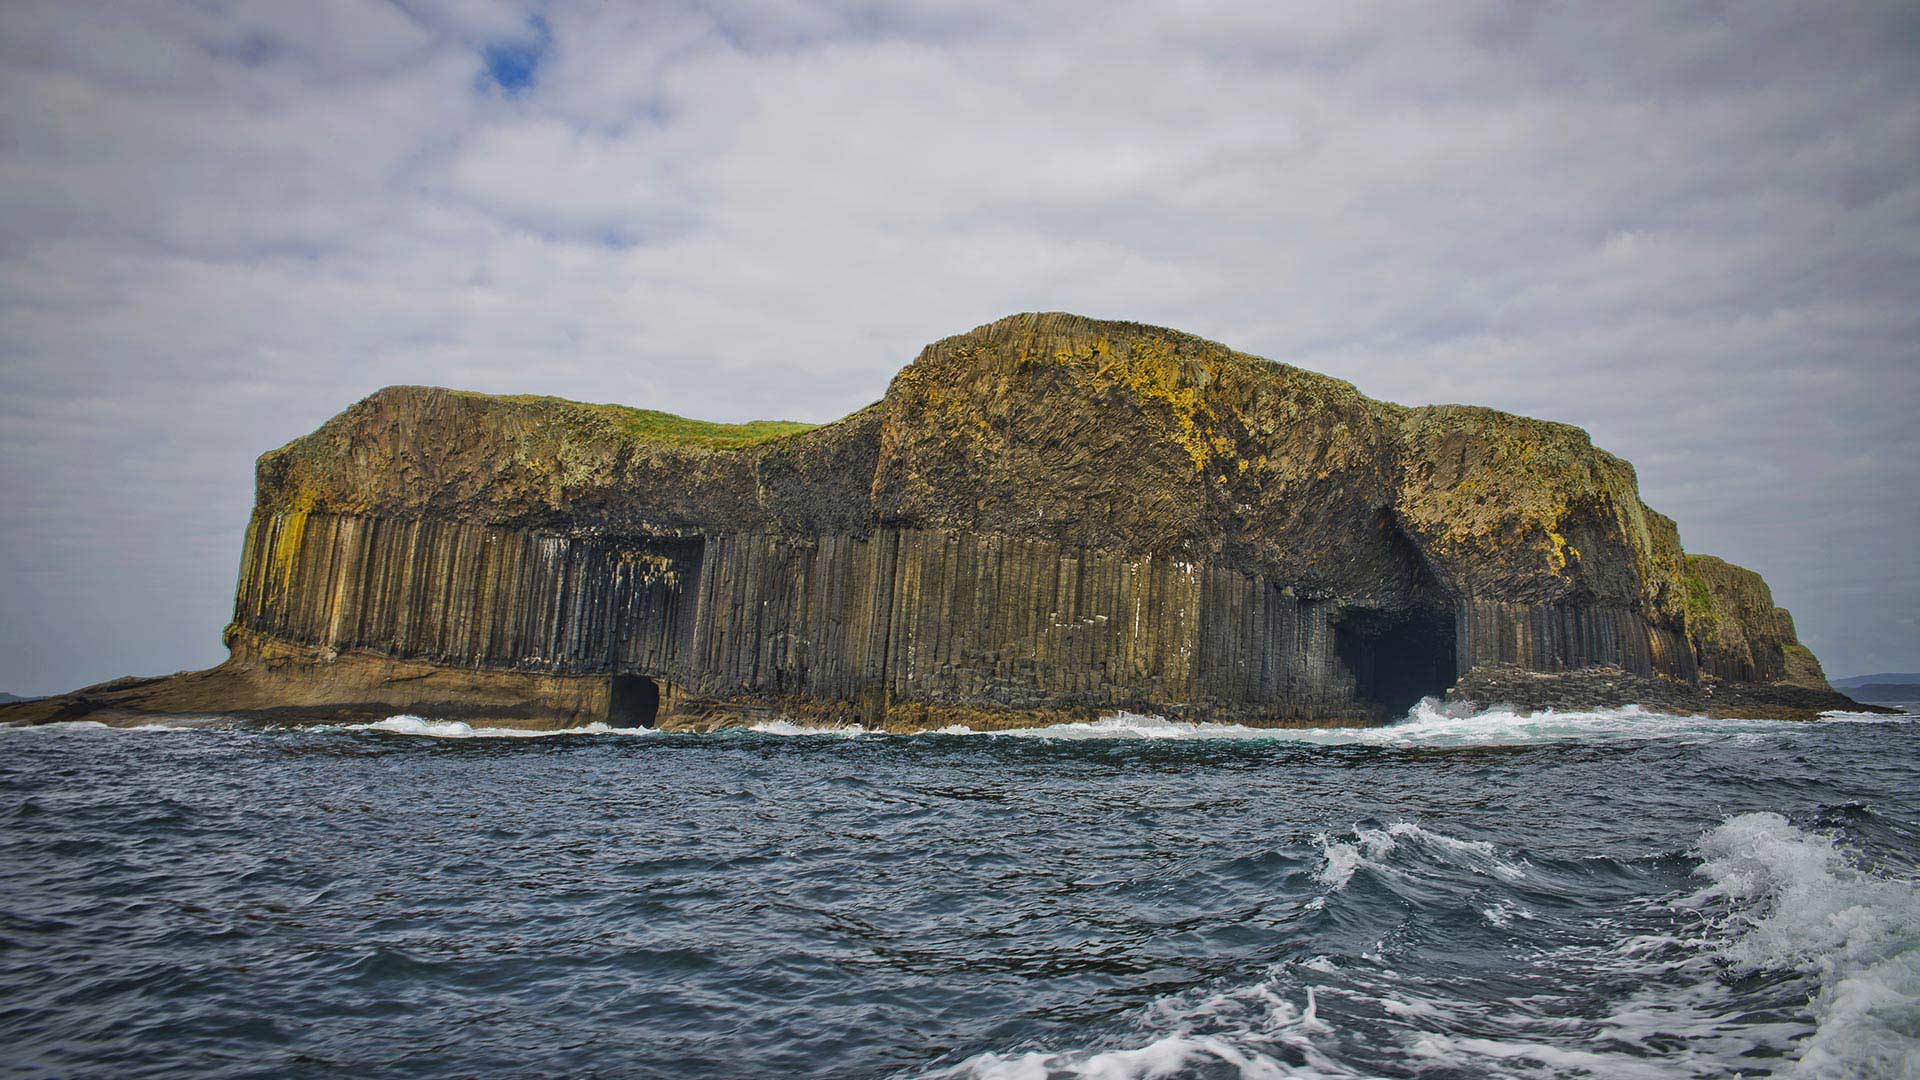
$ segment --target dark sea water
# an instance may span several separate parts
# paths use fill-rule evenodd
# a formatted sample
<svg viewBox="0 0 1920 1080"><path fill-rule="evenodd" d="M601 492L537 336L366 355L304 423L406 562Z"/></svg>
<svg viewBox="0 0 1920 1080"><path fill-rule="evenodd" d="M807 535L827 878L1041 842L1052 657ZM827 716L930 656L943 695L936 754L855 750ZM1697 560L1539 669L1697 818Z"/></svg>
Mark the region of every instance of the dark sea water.
<svg viewBox="0 0 1920 1080"><path fill-rule="evenodd" d="M1909 719L1841 717L1810 724L1667 717L1642 713L1447 716L1419 709L1401 726L1370 731L1257 732L1129 718L1020 735L808 733L795 728L713 735L589 733L515 737L404 717L360 728L256 730L230 725L126 731L87 725L0 731L0 1073L52 1077L1559 1077L1920 1076L1920 729Z"/></svg>

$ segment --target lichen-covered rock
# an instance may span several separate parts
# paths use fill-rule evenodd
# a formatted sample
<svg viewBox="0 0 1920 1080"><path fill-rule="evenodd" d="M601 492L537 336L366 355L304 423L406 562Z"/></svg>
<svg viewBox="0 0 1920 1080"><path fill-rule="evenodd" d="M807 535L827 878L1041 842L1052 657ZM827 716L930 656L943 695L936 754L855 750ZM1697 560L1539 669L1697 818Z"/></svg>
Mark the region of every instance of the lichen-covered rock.
<svg viewBox="0 0 1920 1080"><path fill-rule="evenodd" d="M896 378L882 406L886 422L874 490L877 521L904 527L954 528L1035 537L1066 545L1192 560L1215 560L1286 582L1304 594L1367 597L1406 604L1414 576L1383 523L1396 477L1392 417L1345 382L1238 353L1200 338L1160 328L1053 315L1016 316L931 345Z"/></svg>
<svg viewBox="0 0 1920 1080"><path fill-rule="evenodd" d="M1685 573L1689 631L1704 675L1740 683L1779 683L1831 690L1813 654L1798 642L1790 613L1774 605L1770 588L1757 573L1708 555L1688 555Z"/></svg>
<svg viewBox="0 0 1920 1080"><path fill-rule="evenodd" d="M681 424L646 423L661 414L540 397L498 397L427 387L381 389L313 432L261 457L256 470L257 512L419 517L570 530L595 529L674 532L728 522L734 527L815 533L863 528L878 438L879 411L869 408L823 428L796 424L696 425L714 434L692 438L674 432Z"/></svg>
<svg viewBox="0 0 1920 1080"><path fill-rule="evenodd" d="M1684 557L1674 523L1641 503L1634 471L1627 462L1594 447L1588 435L1578 428L1475 407L1439 406L1405 410L1402 425L1403 476L1397 506L1400 518L1455 591L1474 596L1540 603L1597 597L1636 606L1656 622L1678 624L1684 616L1679 586Z"/></svg>
<svg viewBox="0 0 1920 1080"><path fill-rule="evenodd" d="M401 711L512 723L576 723L594 717L700 728L778 714L899 729L1050 722L1122 708L1262 724L1379 722L1426 694L1467 693L1549 704L1728 701L1797 713L1840 704L1757 575L1682 551L1674 523L1641 504L1632 468L1568 426L1462 406L1411 408L1369 400L1348 384L1159 327L1045 314L1014 316L926 347L877 404L830 425L713 425L625 407L410 387L384 389L260 461L227 664L210 672L111 688L4 716L221 711L296 716Z"/></svg>

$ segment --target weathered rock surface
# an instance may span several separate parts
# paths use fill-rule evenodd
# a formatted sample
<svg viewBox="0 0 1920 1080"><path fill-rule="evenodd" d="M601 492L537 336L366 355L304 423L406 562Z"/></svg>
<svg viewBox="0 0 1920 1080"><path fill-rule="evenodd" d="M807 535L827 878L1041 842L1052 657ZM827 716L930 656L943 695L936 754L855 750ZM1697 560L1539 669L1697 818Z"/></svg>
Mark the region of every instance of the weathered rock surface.
<svg viewBox="0 0 1920 1080"><path fill-rule="evenodd" d="M1641 504L1632 468L1571 427L1464 406L1408 408L1367 399L1348 384L1167 329L1052 314L1015 316L929 346L877 404L833 424L719 426L618 407L400 386L380 391L260 461L226 664L207 672L104 686L0 710L1 720L221 712L303 719L415 714L558 727L593 720L701 727L780 715L899 729L1044 723L1122 709L1261 724L1382 721L1429 693L1558 706L1646 702L1672 708L1810 713L1853 704L1831 689L1757 574L1682 551L1675 523Z"/></svg>

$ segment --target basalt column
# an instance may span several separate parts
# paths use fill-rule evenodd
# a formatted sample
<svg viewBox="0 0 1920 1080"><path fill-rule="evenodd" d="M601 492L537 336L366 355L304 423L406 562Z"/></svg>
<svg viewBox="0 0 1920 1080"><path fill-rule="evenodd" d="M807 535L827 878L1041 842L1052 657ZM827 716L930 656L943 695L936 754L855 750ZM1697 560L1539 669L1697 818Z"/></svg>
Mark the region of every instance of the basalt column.
<svg viewBox="0 0 1920 1080"><path fill-rule="evenodd" d="M714 537L706 546L689 652L678 670L688 694L719 699L757 699L805 709L793 696L849 705L826 713L873 723L992 721L992 712L1070 713L1132 708L1277 721L1352 712L1353 679L1334 656L1333 603L1298 598L1285 586L1223 567L1073 548L1042 541L941 530L884 530L867 537L795 538L754 535Z"/></svg>
<svg viewBox="0 0 1920 1080"><path fill-rule="evenodd" d="M702 545L700 538L579 537L450 521L362 517L312 513L257 514L248 529L235 612L238 627L281 640L456 665L566 673L669 672L681 650L683 586L698 575Z"/></svg>
<svg viewBox="0 0 1920 1080"><path fill-rule="evenodd" d="M1573 427L1464 405L1404 407L1368 398L1350 384L1165 328L1042 312L1009 317L929 345L893 379L883 400L832 423L707 423L641 408L415 386L382 389L259 460L226 663L211 671L98 689L26 710L52 718L108 711L243 712L292 720L393 715L390 710L550 728L588 721L706 727L782 716L912 728L1044 724L1126 710L1246 724L1378 723L1430 693L1558 707L1643 700L1671 708L1843 707L1757 574L1684 552L1676 524L1642 503L1633 469Z"/></svg>

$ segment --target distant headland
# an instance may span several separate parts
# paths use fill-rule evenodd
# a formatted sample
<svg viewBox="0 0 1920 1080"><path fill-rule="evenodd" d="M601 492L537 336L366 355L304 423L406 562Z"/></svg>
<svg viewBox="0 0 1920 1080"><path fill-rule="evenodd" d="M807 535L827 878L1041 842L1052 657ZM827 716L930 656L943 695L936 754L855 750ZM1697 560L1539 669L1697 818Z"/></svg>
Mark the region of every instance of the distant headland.
<svg viewBox="0 0 1920 1080"><path fill-rule="evenodd" d="M1911 703L1920 702L1920 672L1889 672L1831 680L1833 685L1858 701L1873 702L1898 702Z"/></svg>
<svg viewBox="0 0 1920 1080"><path fill-rule="evenodd" d="M1682 549L1675 523L1641 503L1633 470L1573 427L1468 406L1405 407L1366 398L1347 383L1164 328L1056 314L1023 314L930 345L894 379L883 400L833 424L709 424L642 409L412 387L385 388L260 461L225 663L205 671L117 682L0 708L0 722L218 714L293 722L379 718L398 713L538 728L601 722L700 730L781 716L894 730L1011 727L1089 718L1118 710L1255 725L1383 723L1428 694L1538 708L1642 704L1666 710L1796 718L1857 705L1834 690L1757 573Z"/></svg>

